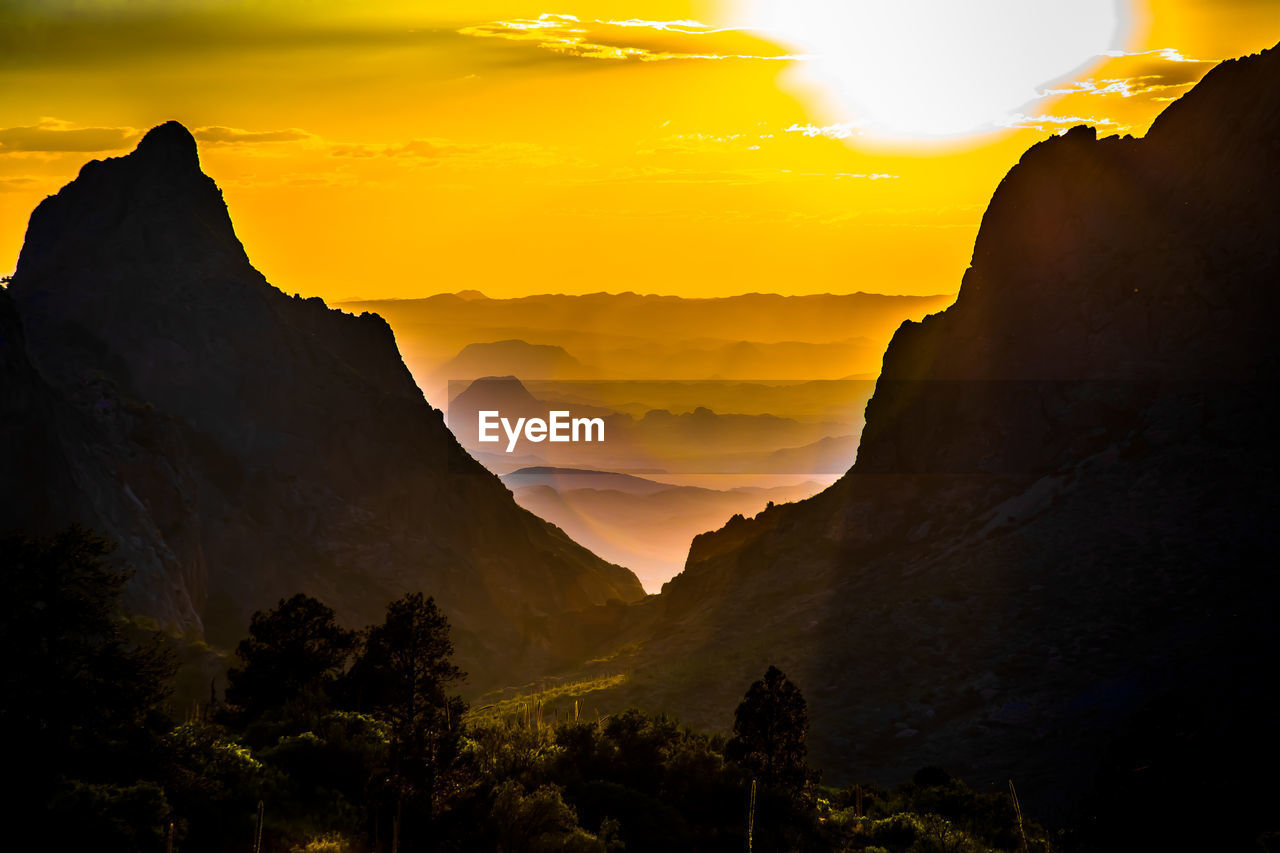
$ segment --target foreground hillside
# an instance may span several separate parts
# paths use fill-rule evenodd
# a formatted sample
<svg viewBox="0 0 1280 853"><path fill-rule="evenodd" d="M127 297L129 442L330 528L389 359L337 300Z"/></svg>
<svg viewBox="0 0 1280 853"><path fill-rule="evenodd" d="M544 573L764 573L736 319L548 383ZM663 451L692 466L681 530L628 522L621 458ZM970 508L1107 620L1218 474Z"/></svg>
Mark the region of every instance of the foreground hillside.
<svg viewBox="0 0 1280 853"><path fill-rule="evenodd" d="M0 725L24 734L24 746L6 768L25 783L2 803L11 823L49 826L54 849L131 853L233 853L249 849L279 853L415 853L419 851L572 851L594 853L624 850L879 850L895 853L992 850L1049 853L1048 834L1020 812L1014 788L980 794L937 768L926 768L895 791L875 786L823 788L806 762L807 713L804 695L775 667L747 687L735 710L734 738L697 732L666 716L629 711L605 718L575 713L558 721L527 700L471 709L454 691L463 674L453 665L449 625L432 600L414 592L388 604L383 619L359 633L343 629L327 605L300 593L255 616L220 699L174 701L171 656L182 644L119 621L117 598L123 578L100 560L108 543L72 528L49 538L0 537L0 644L13 658L0 677Z"/></svg>
<svg viewBox="0 0 1280 853"><path fill-rule="evenodd" d="M1145 139L1103 138L1083 126L1033 147L1004 179L990 204L955 306L898 330L886 355L855 465L835 486L808 501L773 508L695 539L685 567L657 598L619 616L591 674L616 672L623 684L592 694L593 704L635 702L723 728L731 686L767 662L778 661L810 696L817 763L839 771L894 781L931 762L986 783L1013 778L1042 814L1070 814L1117 830L1104 846L1146 850L1160 838L1202 841L1215 808L1241 810L1240 839L1249 839L1274 783L1250 788L1246 766L1269 766L1280 754L1270 715L1275 706L1278 467L1274 436L1280 267L1280 49L1221 65L1158 119Z"/></svg>
<svg viewBox="0 0 1280 853"><path fill-rule="evenodd" d="M434 594L455 626L462 659L480 682L536 661L540 650L524 642L527 624L572 608L643 596L635 575L598 558L514 503L507 489L462 450L413 382L386 323L374 314L352 316L275 290L250 264L216 185L200 171L195 142L183 126L171 122L149 132L130 156L86 164L77 179L34 211L15 275L0 299L0 367L6 379L0 405L7 442L0 454L0 501L5 529L44 533L77 521L119 542L118 558L137 570L125 596L128 607L169 627L228 642L241 635L252 612L300 589L333 602L343 620L360 625L403 592L425 589Z"/></svg>

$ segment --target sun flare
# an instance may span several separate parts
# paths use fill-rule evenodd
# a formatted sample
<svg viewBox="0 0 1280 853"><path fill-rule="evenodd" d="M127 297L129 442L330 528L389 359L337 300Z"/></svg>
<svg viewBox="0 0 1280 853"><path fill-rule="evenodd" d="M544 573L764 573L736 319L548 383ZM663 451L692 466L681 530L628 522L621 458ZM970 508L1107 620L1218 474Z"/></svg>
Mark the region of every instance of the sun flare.
<svg viewBox="0 0 1280 853"><path fill-rule="evenodd" d="M804 56L783 82L802 93L827 121L856 126L874 135L909 138L954 136L992 130L1005 116L1038 97L1041 89L1118 47L1125 35L1128 3L1118 0L978 0L963 3L941 0L739 0L730 12L735 25L764 31Z"/></svg>

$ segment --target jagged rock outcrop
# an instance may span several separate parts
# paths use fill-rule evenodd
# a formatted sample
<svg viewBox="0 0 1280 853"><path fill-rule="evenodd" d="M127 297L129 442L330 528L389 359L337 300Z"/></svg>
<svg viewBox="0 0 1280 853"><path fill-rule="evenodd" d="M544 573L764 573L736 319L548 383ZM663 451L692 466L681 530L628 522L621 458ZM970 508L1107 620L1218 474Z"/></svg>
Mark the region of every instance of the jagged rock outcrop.
<svg viewBox="0 0 1280 853"><path fill-rule="evenodd" d="M607 564L515 504L508 490L463 451L425 400L399 357L390 327L375 314L352 316L276 290L250 265L215 183L200 171L194 138L174 122L150 130L131 155L87 164L76 180L37 206L4 304L4 368L20 378L5 389L6 429L40 433L40 441L23 436L6 445L6 482L40 483L41 510L6 487L6 526L51 527L77 519L120 540L120 556L138 571L127 598L132 608L173 627L203 629L226 643L242 632L251 611L299 589L319 596L355 625L375 620L390 599L412 589L435 594L452 621L463 657L482 679L498 675L490 664L526 659L538 649L537 624L564 610L644 595L628 570Z"/></svg>
<svg viewBox="0 0 1280 853"><path fill-rule="evenodd" d="M695 539L684 569L645 610L653 620L626 638L644 645L633 661L636 672L663 672L663 678L631 680L629 694L703 723L726 725L738 694L767 664L778 663L810 699L815 754L833 777L902 780L921 765L942 764L978 783L1015 779L1040 814L1087 806L1099 771L1124 763L1125 738L1151 713L1175 715L1205 743L1232 744L1219 757L1228 776L1248 752L1263 763L1280 753L1264 718L1277 693L1266 673L1276 665L1280 489L1275 441L1280 265L1280 48L1220 66L1158 119L1145 138L1098 138L1083 126L1033 147L1000 183L985 218L955 306L900 329L887 351L855 466L831 489L805 502L777 507ZM1163 778L1176 748L1166 744L1123 770ZM1112 807L1177 811L1175 797L1155 804L1116 794Z"/></svg>

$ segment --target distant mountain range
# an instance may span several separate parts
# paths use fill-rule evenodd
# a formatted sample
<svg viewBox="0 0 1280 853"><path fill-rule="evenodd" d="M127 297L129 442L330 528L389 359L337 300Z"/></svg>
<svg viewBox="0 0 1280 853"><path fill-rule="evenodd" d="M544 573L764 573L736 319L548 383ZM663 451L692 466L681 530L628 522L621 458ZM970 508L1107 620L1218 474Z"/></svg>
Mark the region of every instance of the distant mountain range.
<svg viewBox="0 0 1280 853"><path fill-rule="evenodd" d="M4 529L43 533L75 521L105 533L119 543L118 557L137 571L127 591L127 606L173 630L186 630L225 644L242 637L252 612L300 590L322 598L350 625L376 622L389 601L409 590L434 594L453 624L463 662L481 683L546 665L529 627L566 610L644 595L634 573L600 559L516 504L502 483L465 453L415 385L383 319L330 310L320 300L290 297L271 287L251 265L234 231L219 189L200 170L195 142L183 126L171 122L150 131L129 156L85 164L78 178L34 210L15 276L0 297L0 430L0 513Z"/></svg>
<svg viewBox="0 0 1280 853"><path fill-rule="evenodd" d="M777 343L800 340L843 341L862 335L872 339L890 336L906 315L922 315L946 306L955 296L900 296L877 293L826 294L794 296L760 293L714 298L602 293L577 296L553 294L494 300L472 291L470 295L442 294L419 299L360 301L348 304L381 308L406 327L454 324L469 328L508 329L516 328L615 335L635 340L672 338L689 341L716 339L730 328L738 341Z"/></svg>
<svg viewBox="0 0 1280 853"><path fill-rule="evenodd" d="M473 380L488 376L499 376L519 373L529 379L583 379L594 378L594 371L581 363L560 346L543 344L537 345L514 339L494 342L468 344L455 356L435 371L433 384L446 384L450 382Z"/></svg>
<svg viewBox="0 0 1280 853"><path fill-rule="evenodd" d="M822 488L814 480L780 486L718 489L673 485L630 475L591 470L533 467L519 469L502 477L521 505L561 528L573 538L606 559L632 568L648 590L655 591L680 570L693 538L707 528L722 524L735 515L755 515L771 502L783 503L809 497Z"/></svg>
<svg viewBox="0 0 1280 853"><path fill-rule="evenodd" d="M867 294L792 296L752 294L706 300L634 294L548 295L493 300L472 291L465 295L443 294L422 299L351 302L343 306L355 311L376 311L392 324L408 365L429 399L443 407L447 382L513 374L522 380L577 379L620 380L832 380L877 373L888 338L904 319L918 319L951 303L952 296L916 297Z"/></svg>
<svg viewBox="0 0 1280 853"><path fill-rule="evenodd" d="M1145 138L1099 138L1083 126L1034 146L1003 179L987 211L957 300L947 311L901 326L887 351L853 469L823 494L729 523L694 540L684 569L658 596L617 616L611 641L594 629L595 672L622 672L627 681L597 705L636 703L723 728L741 685L775 662L805 690L813 723L812 754L839 772L899 781L922 765L942 765L971 781L1016 789L1043 816L1073 813L1105 849L1247 849L1280 791L1253 771L1280 759L1274 716L1280 628L1280 455L1276 438L1280 357L1274 327L1280 306L1280 49L1220 65L1158 118Z"/></svg>
<svg viewBox="0 0 1280 853"><path fill-rule="evenodd" d="M703 406L679 413L652 408L636 415L582 402L619 392L603 387L613 383L542 383L541 388L548 392L565 391L574 399L536 398L516 376L485 377L468 384L450 401L448 424L461 443L474 456L500 475L528 465L530 460L554 467L583 467L624 472L767 473L814 474L843 472L851 464L860 426L854 402L845 405L846 422L799 420L766 414L717 413ZM502 441L479 441L479 412L497 412L513 423L519 418L548 420L550 411L566 411L573 417L600 418L605 436L602 442L533 443L522 439L509 454L504 432L490 431ZM871 386L852 382L846 390L852 395ZM728 399L740 392L726 387L722 392Z"/></svg>
<svg viewBox="0 0 1280 853"><path fill-rule="evenodd" d="M635 496L647 496L673 488L669 484L631 475L598 470L543 467L526 467L514 471L501 477L504 483L514 490L530 487L550 487L562 492L572 490L607 490Z"/></svg>

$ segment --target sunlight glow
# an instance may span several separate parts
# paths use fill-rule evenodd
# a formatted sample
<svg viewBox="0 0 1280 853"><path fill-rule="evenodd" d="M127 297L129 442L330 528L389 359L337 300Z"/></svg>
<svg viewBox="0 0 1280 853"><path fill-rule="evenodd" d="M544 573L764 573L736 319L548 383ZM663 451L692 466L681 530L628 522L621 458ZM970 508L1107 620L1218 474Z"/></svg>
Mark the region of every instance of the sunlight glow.
<svg viewBox="0 0 1280 853"><path fill-rule="evenodd" d="M1119 46L1128 3L1118 0L790 0L736 0L730 13L735 25L759 29L806 56L783 82L799 90L823 115L824 121L863 124L867 134L895 137L944 137L988 131L1005 123L1002 119L1042 95L1044 88Z"/></svg>

